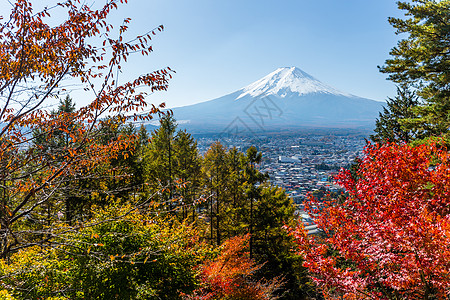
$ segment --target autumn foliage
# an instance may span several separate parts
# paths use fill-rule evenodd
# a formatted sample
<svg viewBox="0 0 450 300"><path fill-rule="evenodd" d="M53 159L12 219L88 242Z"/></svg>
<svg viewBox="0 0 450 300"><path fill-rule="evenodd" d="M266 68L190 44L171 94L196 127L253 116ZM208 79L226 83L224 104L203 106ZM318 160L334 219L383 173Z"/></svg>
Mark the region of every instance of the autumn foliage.
<svg viewBox="0 0 450 300"><path fill-rule="evenodd" d="M416 146L388 144L383 146L375 145L367 146L356 177L346 170L341 171L337 178L338 183L342 185L348 193L344 200L327 201L320 203L314 200L310 203L310 213L317 216L316 221L324 233L325 238L309 237L301 227L290 232L296 237L300 252L305 256L305 264L313 275L315 282L330 299L412 299L447 299L450 293L450 154L444 147L437 144Z"/></svg>
<svg viewBox="0 0 450 300"><path fill-rule="evenodd" d="M59 247L45 248L37 246L26 248L11 255L8 261L0 259L0 288L7 290L18 299L122 299L126 300L137 299L181 299L179 295L180 291L189 292L195 289L197 281L194 268L210 251L199 239L195 228L170 218L161 218L151 214L143 214L129 206L118 207L113 207L106 209L97 208L92 219L80 230L67 233L57 240Z"/></svg>
<svg viewBox="0 0 450 300"><path fill-rule="evenodd" d="M226 241L222 246L223 247L218 257L211 261L207 262L200 266L200 273L201 287L194 292L193 295L185 296L185 299L196 300L219 299L253 300L276 299L274 292L282 286L282 281L279 277L269 281L263 280L256 280L255 273L262 267L256 264L250 257L246 249L248 247L249 235L242 237L236 236Z"/></svg>
<svg viewBox="0 0 450 300"><path fill-rule="evenodd" d="M148 120L159 108L146 103L145 96L149 93L166 89L172 71L168 68L139 76L131 81L119 82L117 75L131 53L146 55L153 50L149 44L151 36L162 30L162 25L142 36L126 41L124 37L130 20L126 18L122 25L116 28L107 21L108 14L124 1L110 0L96 10L78 0L67 0L39 11L34 10L30 0L16 0L9 17L0 19L0 224L0 257L6 257L10 253L28 246L43 243L48 244L54 233L55 223L48 216L64 214L64 201L54 201L56 195L78 180L94 180L98 166L118 157L124 151L133 151L133 137L116 139L101 143L101 127L108 127L111 120L121 125L128 120ZM49 108L68 93L67 89L74 86L84 89L86 105L72 112L53 113ZM56 147L45 147L62 134L66 139ZM58 15L59 24L50 17L52 13Z"/></svg>

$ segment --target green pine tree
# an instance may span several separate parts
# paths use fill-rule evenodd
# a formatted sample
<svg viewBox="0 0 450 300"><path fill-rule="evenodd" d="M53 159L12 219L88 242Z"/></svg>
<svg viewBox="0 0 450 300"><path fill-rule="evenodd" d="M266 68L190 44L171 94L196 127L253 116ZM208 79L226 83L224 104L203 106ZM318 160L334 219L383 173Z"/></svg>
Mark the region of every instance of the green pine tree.
<svg viewBox="0 0 450 300"><path fill-rule="evenodd" d="M199 195L199 191L202 179L201 174L201 162L197 147L197 143L190 133L188 133L184 130L179 130L176 135L174 141L174 162L175 176L178 182L177 192L182 198L182 219L186 219L190 208L192 215L192 220L195 221L196 200Z"/></svg>
<svg viewBox="0 0 450 300"><path fill-rule="evenodd" d="M211 243L214 243L219 246L223 240L223 220L226 216L224 207L228 206L229 202L228 192L227 185L228 187L229 171L227 161L227 150L223 144L216 142L211 145L204 157L203 170L206 180L207 193L211 195L209 198L209 236ZM214 232L215 234L215 240L214 237Z"/></svg>
<svg viewBox="0 0 450 300"><path fill-rule="evenodd" d="M412 127L406 127L402 124L407 120L413 119L415 116L413 109L420 104L419 100L415 93L405 86L397 87L397 96L394 98L388 98L387 105L383 108L383 112L379 112L379 117L376 122L375 134L370 137L374 142L382 143L389 142L398 142L402 141L408 143L416 137L418 133L416 128Z"/></svg>
<svg viewBox="0 0 450 300"><path fill-rule="evenodd" d="M381 72L389 74L388 78L396 83L410 86L417 90L417 95L424 100L424 104L413 109L414 116L403 121L404 126L418 132L418 138L447 134L450 126L450 7L450 1L422 0L412 0L408 2L398 2L398 7L405 12L406 18L390 18L389 21L396 29L397 34L407 33L407 37L401 40L391 51L392 58L386 60L385 65L380 68Z"/></svg>
<svg viewBox="0 0 450 300"><path fill-rule="evenodd" d="M154 197L158 197L162 205L161 207L165 210L173 211L175 208L175 203L173 203L175 171L174 170L175 159L174 146L174 142L177 125L173 115L169 114L166 114L160 117L160 127L151 133L151 138L144 157L145 180L150 188L150 194Z"/></svg>
<svg viewBox="0 0 450 300"><path fill-rule="evenodd" d="M71 115L75 112L75 104L68 94L64 99L60 99L56 110L51 111L51 115L66 115L68 122L54 126L52 130L45 130L38 129L33 132L33 143L32 147L39 149L50 157L55 157L54 161L57 163L64 160L61 157L65 155L69 148L73 147L71 136L78 126ZM64 211L65 218L66 222L70 224L76 212L77 200L78 187L73 177L62 183L58 195L55 195L55 199L51 201L47 201L43 206L46 217L46 225L51 224L60 211ZM60 202L64 203L64 207L58 207ZM61 197L63 201L59 201L58 197Z"/></svg>

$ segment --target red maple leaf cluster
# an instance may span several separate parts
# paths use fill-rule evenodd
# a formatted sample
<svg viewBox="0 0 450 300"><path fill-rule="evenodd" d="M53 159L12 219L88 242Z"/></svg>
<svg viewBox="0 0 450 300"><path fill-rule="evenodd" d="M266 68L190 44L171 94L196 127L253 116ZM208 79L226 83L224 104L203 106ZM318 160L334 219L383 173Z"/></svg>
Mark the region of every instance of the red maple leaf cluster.
<svg viewBox="0 0 450 300"><path fill-rule="evenodd" d="M297 241L300 251L305 255L305 265L309 268L314 280L328 298L365 299L447 299L450 293L450 154L444 147L438 144L417 146L390 144L384 145L367 145L356 176L347 170L342 170L335 179L346 189L345 197L322 202L312 199L309 205L309 212L316 217L316 222L324 232L323 237L309 237L301 226L291 230Z"/></svg>

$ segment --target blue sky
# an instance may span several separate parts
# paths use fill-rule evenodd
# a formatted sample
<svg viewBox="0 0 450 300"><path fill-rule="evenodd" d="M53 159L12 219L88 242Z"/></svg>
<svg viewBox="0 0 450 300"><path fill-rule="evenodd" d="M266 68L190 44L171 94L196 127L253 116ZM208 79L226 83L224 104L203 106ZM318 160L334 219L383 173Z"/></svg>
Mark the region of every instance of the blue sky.
<svg viewBox="0 0 450 300"><path fill-rule="evenodd" d="M148 100L155 104L165 101L168 107L181 106L208 100L225 95L247 85L280 67L296 66L337 89L360 96L382 101L395 95L395 86L385 79L386 75L379 73L376 65L382 65L399 38L387 21L388 16L401 16L394 0L260 0L256 1L242 0L129 0L127 4L112 14L116 22L125 17L132 17L130 33L138 35L162 23L165 27L165 31L156 36L153 43L154 51L149 57L133 57L124 69L123 79L142 73L169 66L177 72L170 84L169 91L152 94ZM0 0L1 15L9 5L6 0ZM97 0L96 5L105 1Z"/></svg>

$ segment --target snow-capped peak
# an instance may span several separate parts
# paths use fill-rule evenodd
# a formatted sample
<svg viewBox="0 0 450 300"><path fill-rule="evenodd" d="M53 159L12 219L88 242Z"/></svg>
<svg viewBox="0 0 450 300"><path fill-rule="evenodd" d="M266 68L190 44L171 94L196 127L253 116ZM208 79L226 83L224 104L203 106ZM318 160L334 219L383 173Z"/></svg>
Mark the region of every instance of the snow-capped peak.
<svg viewBox="0 0 450 300"><path fill-rule="evenodd" d="M293 94L302 95L313 93L322 93L349 96L353 96L342 92L317 80L317 79L296 67L285 67L283 68L279 68L261 79L241 89L241 94L236 99L249 95L253 97L275 95L282 97L289 96Z"/></svg>

